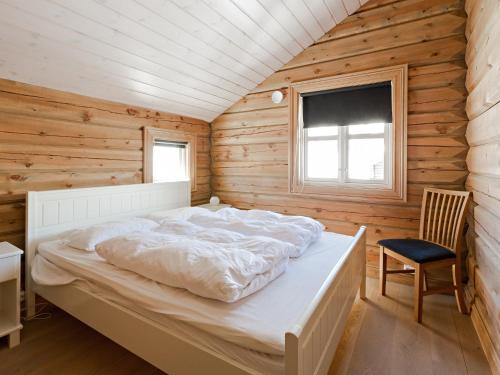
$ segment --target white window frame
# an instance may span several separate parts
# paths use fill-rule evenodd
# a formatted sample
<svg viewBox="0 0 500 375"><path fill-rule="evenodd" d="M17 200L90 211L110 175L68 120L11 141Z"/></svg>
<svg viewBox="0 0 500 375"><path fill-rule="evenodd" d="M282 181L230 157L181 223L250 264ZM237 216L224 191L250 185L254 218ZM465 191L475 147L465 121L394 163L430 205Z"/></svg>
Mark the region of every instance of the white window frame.
<svg viewBox="0 0 500 375"><path fill-rule="evenodd" d="M377 185L389 188L392 183L392 154L391 150L392 146L391 137L391 123L384 124L384 133L371 133L349 134L349 126L341 126L337 127L338 131L337 135L313 136L307 134L307 129L303 129L304 133L304 177L305 181L318 182L328 182L334 184L344 185L346 184L352 186L370 184ZM385 148L384 151L384 180L369 180L349 178L348 173L349 164L348 161L348 147L350 139L383 139ZM339 162L337 178L317 178L309 177L307 164L308 148L308 141L313 140L337 140L338 144L338 160Z"/></svg>
<svg viewBox="0 0 500 375"><path fill-rule="evenodd" d="M196 157L196 151L197 139L195 134L172 130L152 127L144 127L144 165L143 181L146 183L153 183L153 150L155 141L159 140L175 142L181 142L186 143L186 154L187 174L189 177L192 191L197 191L196 172L197 168Z"/></svg>
<svg viewBox="0 0 500 375"><path fill-rule="evenodd" d="M294 194L313 195L335 199L361 201L406 202L406 163L407 91L407 65L396 66L323 78L307 81L292 83L289 88L289 124L290 128L289 169L289 191ZM391 81L391 90L393 121L388 132L384 132L386 148L385 165L390 167L384 181L350 180L342 177L348 172L339 170L338 179L316 179L306 178L306 145L307 139L302 118L302 101L301 94L347 87L378 83ZM339 138L346 135L340 132L347 132L347 127L339 127ZM345 146L341 151L347 163L347 150ZM342 161L339 157L339 169ZM359 138L367 138L366 135Z"/></svg>

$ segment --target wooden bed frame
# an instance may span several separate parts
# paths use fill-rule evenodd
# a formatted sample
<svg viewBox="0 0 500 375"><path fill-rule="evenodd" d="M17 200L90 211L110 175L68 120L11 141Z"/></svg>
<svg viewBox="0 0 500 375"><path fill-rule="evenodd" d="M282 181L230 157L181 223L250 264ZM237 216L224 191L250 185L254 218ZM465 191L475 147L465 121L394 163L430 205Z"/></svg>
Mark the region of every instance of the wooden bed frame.
<svg viewBox="0 0 500 375"><path fill-rule="evenodd" d="M159 210L190 206L190 182L172 182L157 184L147 184L34 192L29 192L27 196L26 255L26 295L27 315L32 316L35 312L35 293L44 298L160 369L172 375L204 373L224 374L259 374L255 370L228 357L194 343L190 339L173 333L167 328L126 308L80 288L76 285L54 286L37 285L31 278L31 265L39 243L53 238L67 230L120 218L142 215ZM299 320L285 333L285 375L301 375L326 374L329 368L358 290L361 298L365 298L366 259L365 244L365 228L361 227L354 237L349 249L344 256L332 270L310 305Z"/></svg>

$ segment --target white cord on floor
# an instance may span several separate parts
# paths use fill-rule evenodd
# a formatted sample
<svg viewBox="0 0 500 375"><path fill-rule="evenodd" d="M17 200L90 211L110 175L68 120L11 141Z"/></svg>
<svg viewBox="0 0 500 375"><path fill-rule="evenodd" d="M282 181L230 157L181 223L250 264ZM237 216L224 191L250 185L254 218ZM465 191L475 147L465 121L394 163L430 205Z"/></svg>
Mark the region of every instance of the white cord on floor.
<svg viewBox="0 0 500 375"><path fill-rule="evenodd" d="M36 313L31 317L22 317L23 321L42 320L50 319L52 317L52 313L50 312L44 312L42 311L50 305L46 302L43 302L35 304L35 311L40 307L39 311ZM27 309L23 309L24 312Z"/></svg>

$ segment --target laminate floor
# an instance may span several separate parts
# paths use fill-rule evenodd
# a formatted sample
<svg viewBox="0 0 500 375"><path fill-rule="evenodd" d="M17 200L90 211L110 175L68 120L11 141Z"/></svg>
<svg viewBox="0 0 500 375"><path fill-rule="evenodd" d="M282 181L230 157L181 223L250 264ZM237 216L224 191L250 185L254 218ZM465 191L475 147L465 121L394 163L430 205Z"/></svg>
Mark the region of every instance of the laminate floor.
<svg viewBox="0 0 500 375"><path fill-rule="evenodd" d="M437 295L424 298L424 320L422 326L413 321L412 287L388 282L387 297L380 296L377 289L377 280L368 279L368 301L357 301L351 313L346 331L341 341L328 375L429 375L433 374L458 375L487 375L491 374L469 316L458 313L453 296ZM47 320L36 320L25 322L21 337L21 345L9 351L5 337L0 342L0 374L4 375L135 375L158 375L163 373L59 309L52 309L52 317Z"/></svg>

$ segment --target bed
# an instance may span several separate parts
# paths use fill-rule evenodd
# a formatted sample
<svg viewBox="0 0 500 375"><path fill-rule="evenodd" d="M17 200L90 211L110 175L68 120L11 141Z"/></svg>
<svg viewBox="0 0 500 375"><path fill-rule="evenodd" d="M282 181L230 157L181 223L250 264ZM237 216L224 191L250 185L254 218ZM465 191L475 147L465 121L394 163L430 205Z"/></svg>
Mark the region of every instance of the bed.
<svg viewBox="0 0 500 375"><path fill-rule="evenodd" d="M202 373L233 374L325 374L328 370L358 290L361 298L365 296L365 228L361 227L354 237L327 233L309 249L304 258L292 262L288 271L262 290L235 304L216 303L169 288L157 288L155 304L142 293L144 280L136 284L125 278L120 282L118 271L110 272L110 279L106 280L106 264L102 264L90 254L72 254L56 245L47 248L46 243L67 230L117 219L143 215L156 211L190 206L190 182L165 183L35 192L29 192L27 199L26 299L28 315L33 315L35 310L34 295L39 295L170 375ZM35 283L30 274L40 242L44 242L39 255L50 262L45 277L66 278L68 282L48 283ZM274 320L270 302L279 300L281 306L286 305L290 313ZM190 306L192 313L179 319L183 312L181 305ZM166 316L162 309L175 313ZM207 316L224 318L209 320ZM175 308L173 301L182 301ZM114 277L116 288L111 287ZM125 283L129 291L122 290ZM300 289L303 294L292 293ZM334 255L332 247L338 249Z"/></svg>

